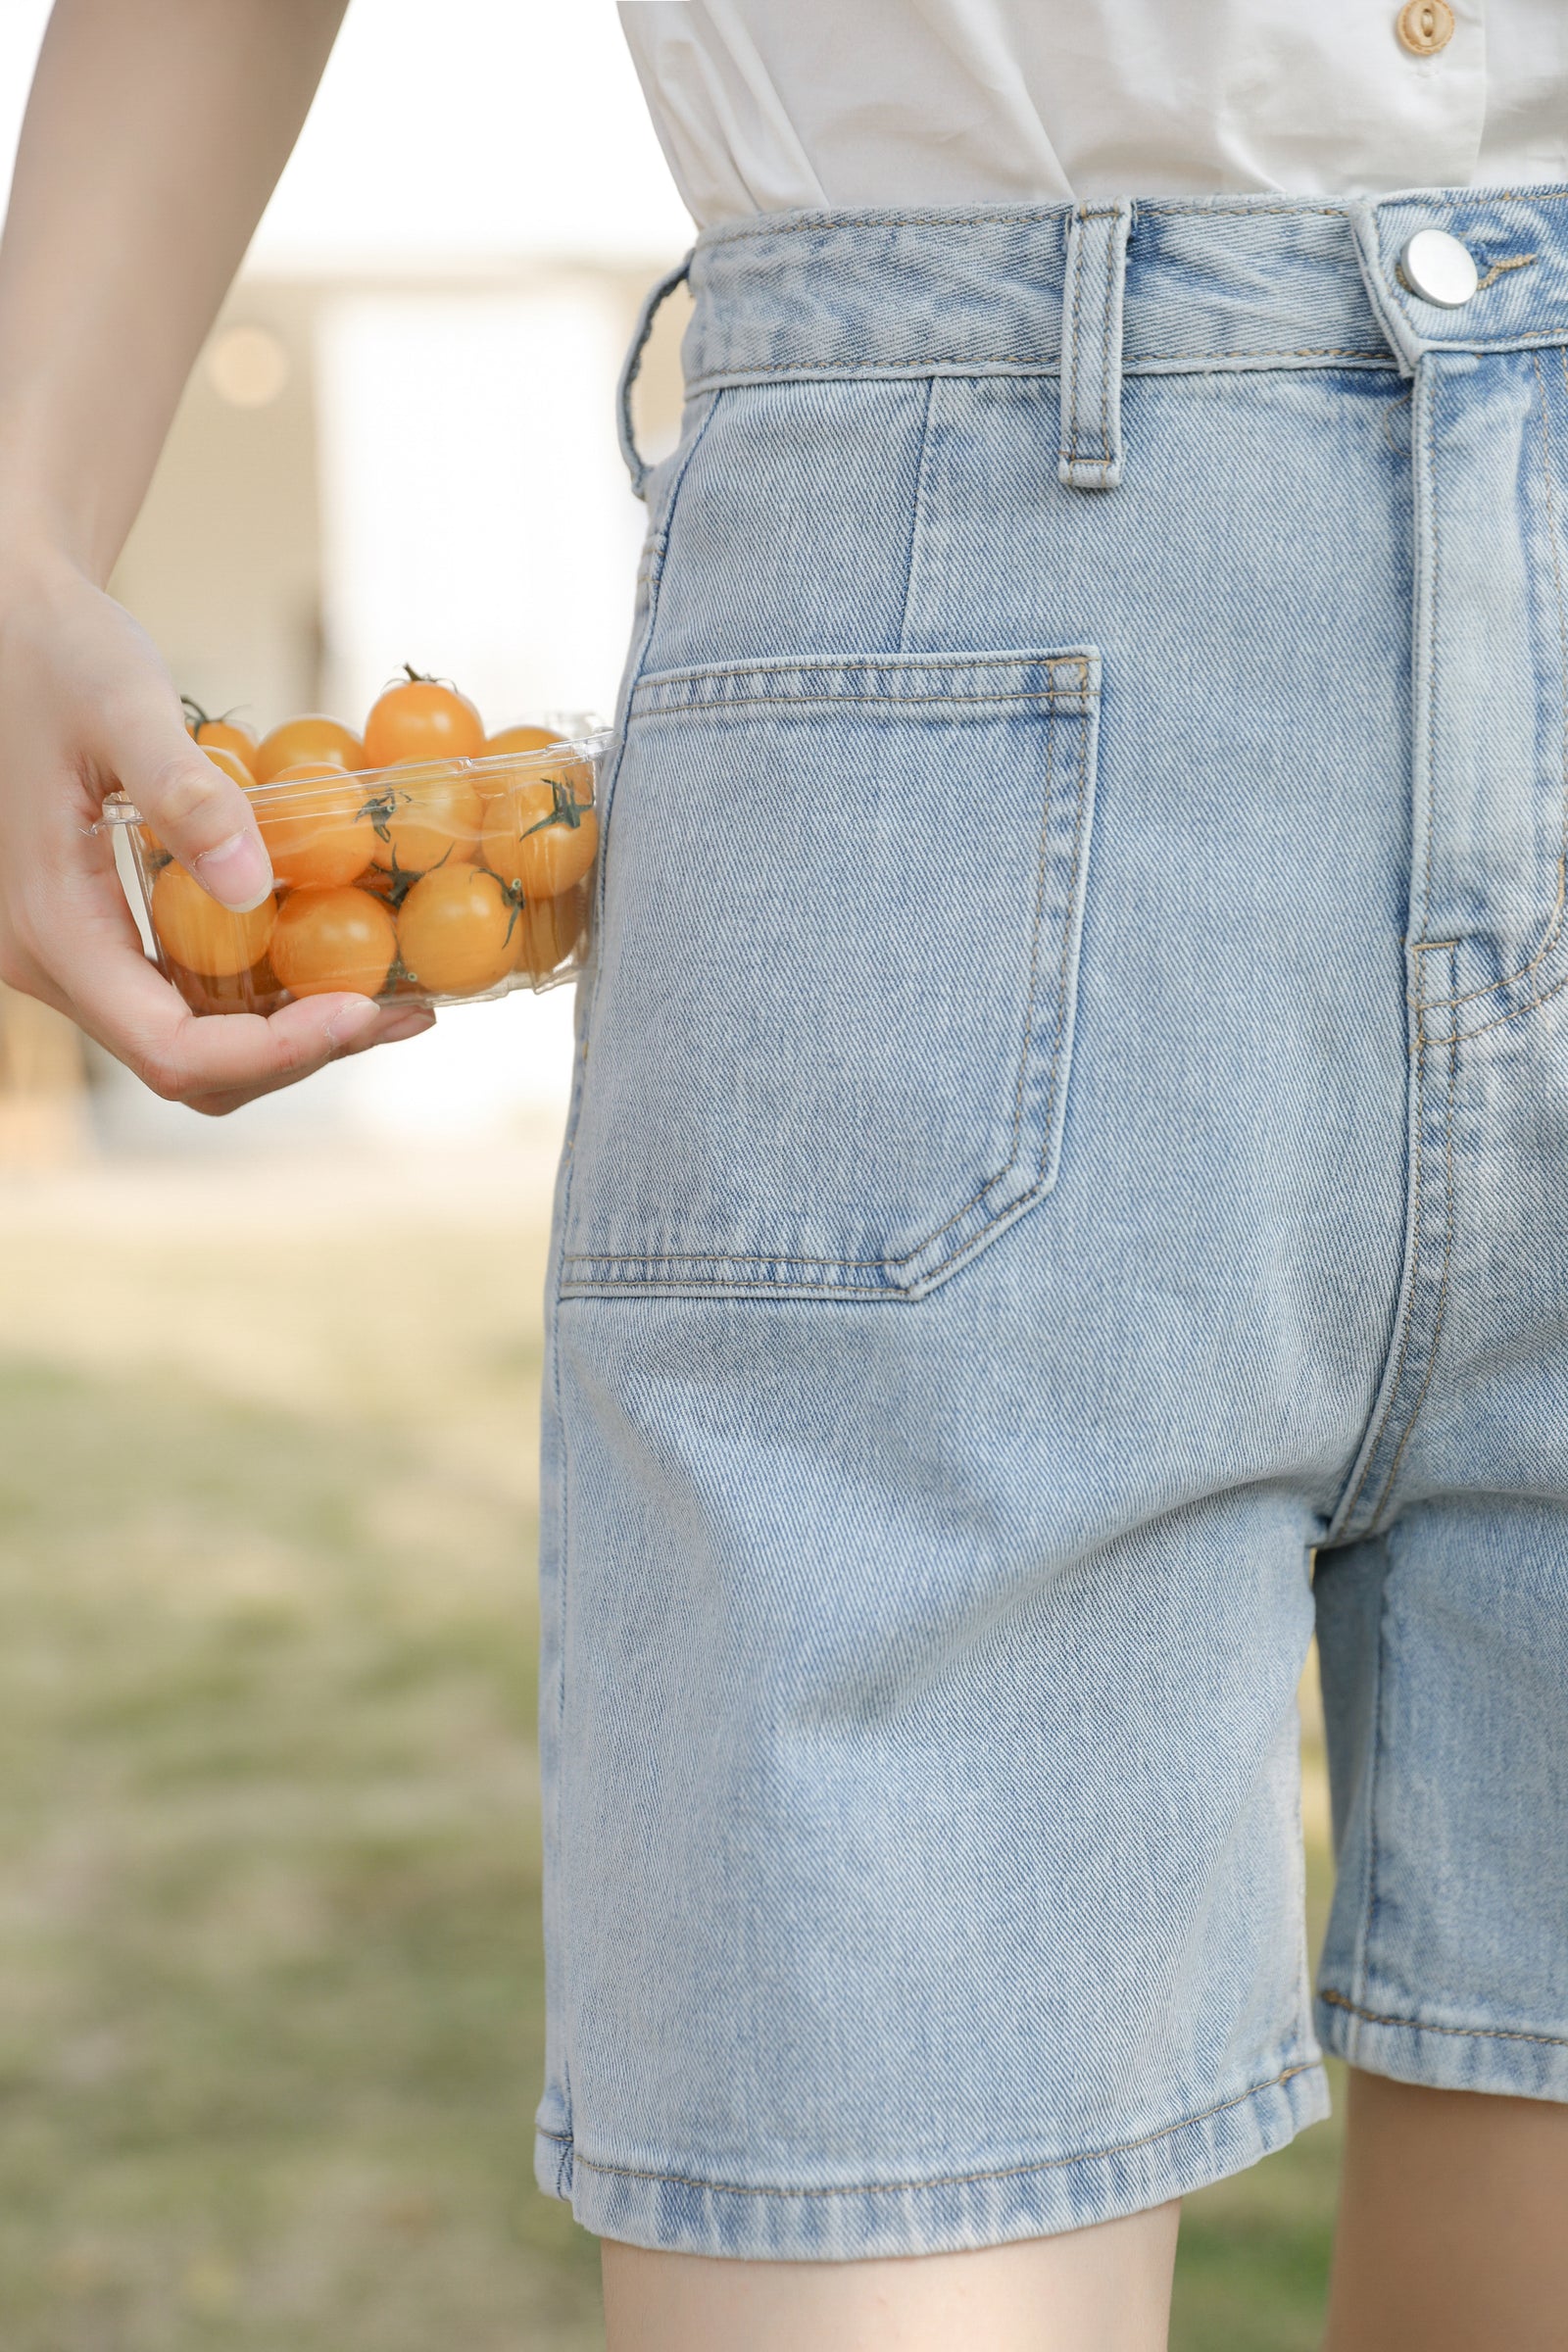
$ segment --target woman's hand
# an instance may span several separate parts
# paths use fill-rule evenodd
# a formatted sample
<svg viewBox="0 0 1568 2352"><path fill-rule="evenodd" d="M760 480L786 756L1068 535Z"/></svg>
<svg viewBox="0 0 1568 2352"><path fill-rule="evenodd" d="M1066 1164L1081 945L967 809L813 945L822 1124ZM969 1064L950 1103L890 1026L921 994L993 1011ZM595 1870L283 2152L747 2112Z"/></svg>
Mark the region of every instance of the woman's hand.
<svg viewBox="0 0 1568 2352"><path fill-rule="evenodd" d="M270 1015L196 1016L146 958L116 870L111 837L91 832L106 793L124 791L170 850L219 901L237 910L257 906L271 886L270 866L246 796L190 741L172 681L139 625L66 558L52 551L23 556L0 536L0 978L68 1014L164 1097L217 1114L309 1075L336 1056L416 1034L435 1017L415 1007L381 1008L363 996L337 993L301 1000Z"/></svg>
<svg viewBox="0 0 1568 2352"><path fill-rule="evenodd" d="M123 788L177 858L227 906L259 905L271 877L247 799L187 738L173 687L153 646L102 590L140 504L183 383L300 127L342 17L342 0L54 0L23 128L0 253L0 977L65 1011L166 1097L220 1112L308 1074L332 1056L425 1027L430 1016L342 994L295 1003L272 1016L194 1016L142 955L106 835L90 833L107 791Z"/></svg>

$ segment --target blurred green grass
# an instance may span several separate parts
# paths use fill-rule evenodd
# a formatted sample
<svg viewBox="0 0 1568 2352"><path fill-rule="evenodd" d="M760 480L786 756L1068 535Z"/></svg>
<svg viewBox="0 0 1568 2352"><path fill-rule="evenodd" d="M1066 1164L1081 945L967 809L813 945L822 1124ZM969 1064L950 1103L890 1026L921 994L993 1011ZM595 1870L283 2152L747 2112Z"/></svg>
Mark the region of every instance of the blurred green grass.
<svg viewBox="0 0 1568 2352"><path fill-rule="evenodd" d="M0 2333L6 2352L578 2352L601 2341L597 2245L531 2183L531 2118L542 2066L532 1562L540 1237L485 1206L416 1222L336 1200L312 1228L284 1213L241 1250L234 1220L144 1219L134 1249L79 1217L0 1216ZM1302 2352L1319 2334L1338 2141L1331 2124L1253 2171L1188 2201L1172 2340L1178 2352ZM1314 1912L1325 1895L1320 1764L1311 1753L1308 1812Z"/></svg>

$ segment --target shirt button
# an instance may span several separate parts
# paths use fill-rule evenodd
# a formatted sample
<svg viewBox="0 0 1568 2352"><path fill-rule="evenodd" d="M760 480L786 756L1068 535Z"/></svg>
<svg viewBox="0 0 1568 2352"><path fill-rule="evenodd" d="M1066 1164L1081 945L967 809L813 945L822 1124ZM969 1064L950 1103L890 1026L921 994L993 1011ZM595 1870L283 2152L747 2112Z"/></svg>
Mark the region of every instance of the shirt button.
<svg viewBox="0 0 1568 2352"><path fill-rule="evenodd" d="M1396 19L1396 29L1401 45L1412 55L1427 56L1442 50L1448 42L1455 28L1455 18L1446 0L1407 0Z"/></svg>
<svg viewBox="0 0 1568 2352"><path fill-rule="evenodd" d="M1406 287L1424 301L1436 307L1456 309L1465 305L1478 289L1479 275L1475 261L1461 241L1442 229L1428 228L1416 231L1405 244L1398 260L1398 273Z"/></svg>

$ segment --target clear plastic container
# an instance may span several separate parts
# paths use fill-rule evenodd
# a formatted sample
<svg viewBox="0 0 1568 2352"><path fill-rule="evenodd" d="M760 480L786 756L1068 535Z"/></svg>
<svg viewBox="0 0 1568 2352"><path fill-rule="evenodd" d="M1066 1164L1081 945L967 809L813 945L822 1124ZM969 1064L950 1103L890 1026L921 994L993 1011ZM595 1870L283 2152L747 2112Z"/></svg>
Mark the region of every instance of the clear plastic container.
<svg viewBox="0 0 1568 2352"><path fill-rule="evenodd" d="M348 988L383 1001L437 1006L494 998L519 987L547 989L574 978L585 959L598 843L596 769L608 739L601 731L519 753L348 772L326 764L249 790L279 886L271 898L247 916L223 910L171 857L129 801L114 795L103 804L102 825L122 830L129 852L126 889L138 898L158 965L198 1013L270 1012L293 997Z"/></svg>

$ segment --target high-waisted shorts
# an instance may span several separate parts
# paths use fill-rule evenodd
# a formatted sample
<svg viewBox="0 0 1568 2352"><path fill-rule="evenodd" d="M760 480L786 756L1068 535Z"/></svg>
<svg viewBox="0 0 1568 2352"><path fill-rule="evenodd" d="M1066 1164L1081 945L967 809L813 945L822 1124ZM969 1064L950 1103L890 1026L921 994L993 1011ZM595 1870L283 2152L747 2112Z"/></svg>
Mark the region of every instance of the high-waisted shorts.
<svg viewBox="0 0 1568 2352"><path fill-rule="evenodd" d="M641 478L650 524L608 783L601 900L556 1217L546 1391L541 1677L549 2033L537 2177L598 2233L706 2255L838 2259L982 2246L1147 2209L1258 2159L1325 2111L1321 2048L1407 2082L1568 2098L1568 189L766 217L698 241L680 445ZM1315 2003L1304 1950L1297 1691L1316 1625L1329 1731L1339 1882Z"/></svg>

